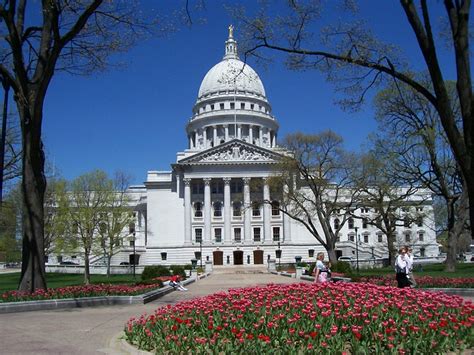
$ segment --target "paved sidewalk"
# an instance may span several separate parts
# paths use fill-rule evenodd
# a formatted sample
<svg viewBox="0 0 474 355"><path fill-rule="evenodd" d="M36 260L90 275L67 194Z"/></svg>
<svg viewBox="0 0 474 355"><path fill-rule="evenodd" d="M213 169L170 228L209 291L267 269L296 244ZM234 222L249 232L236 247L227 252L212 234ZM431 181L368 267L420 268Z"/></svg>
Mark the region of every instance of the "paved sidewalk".
<svg viewBox="0 0 474 355"><path fill-rule="evenodd" d="M120 350L111 344L113 339L122 331L125 324L131 316L139 316L144 313L150 313L159 306L206 295L231 288L243 287L271 283L288 283L299 282L299 280L265 273L260 269L248 269L217 270L210 276L187 286L188 292L172 292L153 302L143 305L110 306L46 311L41 311L14 313L0 315L0 353L9 355L20 354L121 354Z"/></svg>

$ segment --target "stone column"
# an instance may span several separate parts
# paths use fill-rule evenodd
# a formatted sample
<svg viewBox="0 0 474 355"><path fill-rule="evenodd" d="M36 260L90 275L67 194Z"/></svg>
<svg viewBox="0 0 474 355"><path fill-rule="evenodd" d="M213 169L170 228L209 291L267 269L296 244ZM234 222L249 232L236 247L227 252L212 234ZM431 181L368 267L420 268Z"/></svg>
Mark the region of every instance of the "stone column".
<svg viewBox="0 0 474 355"><path fill-rule="evenodd" d="M204 147L206 150L208 146L207 145L207 129L205 126L203 129L203 141Z"/></svg>
<svg viewBox="0 0 474 355"><path fill-rule="evenodd" d="M252 240L251 227L251 219L252 213L250 197L250 186L249 186L251 178L243 178L244 186L244 206L243 204L244 210L244 237L246 242L250 242Z"/></svg>
<svg viewBox="0 0 474 355"><path fill-rule="evenodd" d="M191 187L190 189L191 179L189 178L185 178L183 179L184 185L184 214L185 222L184 220L185 226L185 244L190 244L192 240L191 225L192 216L191 195Z"/></svg>
<svg viewBox="0 0 474 355"><path fill-rule="evenodd" d="M231 206L231 197L230 186L231 178L225 177L227 178L223 178L224 184L224 242L227 243L231 241L231 220L232 216L231 211L232 211Z"/></svg>
<svg viewBox="0 0 474 355"><path fill-rule="evenodd" d="M229 127L226 123L226 125L224 125L225 133L225 142L229 141Z"/></svg>
<svg viewBox="0 0 474 355"><path fill-rule="evenodd" d="M217 127L215 126L213 126L213 145L216 146L218 145L217 131Z"/></svg>
<svg viewBox="0 0 474 355"><path fill-rule="evenodd" d="M206 241L210 241L211 237L210 235L211 233L211 192L210 187L211 179L209 178L205 178L203 179L204 183L204 233L203 240Z"/></svg>
<svg viewBox="0 0 474 355"><path fill-rule="evenodd" d="M253 143L253 125L249 125L249 141L252 145Z"/></svg>
<svg viewBox="0 0 474 355"><path fill-rule="evenodd" d="M263 146L263 128L261 125L259 128L259 146Z"/></svg>
<svg viewBox="0 0 474 355"><path fill-rule="evenodd" d="M239 123L237 126L237 138L240 139L241 139L241 126Z"/></svg>
<svg viewBox="0 0 474 355"><path fill-rule="evenodd" d="M263 178L263 184L264 182L263 191L263 201L264 199L263 208L263 214L264 230L264 234L263 236L265 241L269 242L272 241L271 230L270 220L271 218L271 207L269 203L270 199L270 191L268 183L268 178Z"/></svg>
<svg viewBox="0 0 474 355"><path fill-rule="evenodd" d="M290 217L282 212L279 213L283 213L283 237L282 241L288 242L291 241L291 227L290 225L291 221ZM284 191L284 196L288 194L289 187L285 184L283 187Z"/></svg>

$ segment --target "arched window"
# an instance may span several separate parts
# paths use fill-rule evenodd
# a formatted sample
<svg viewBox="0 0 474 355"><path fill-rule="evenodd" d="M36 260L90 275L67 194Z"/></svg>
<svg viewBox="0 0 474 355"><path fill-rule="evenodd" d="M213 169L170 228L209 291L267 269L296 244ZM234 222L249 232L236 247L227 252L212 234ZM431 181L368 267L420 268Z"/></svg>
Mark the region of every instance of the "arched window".
<svg viewBox="0 0 474 355"><path fill-rule="evenodd" d="M222 217L222 203L219 201L215 201L213 205L214 211L214 217Z"/></svg>
<svg viewBox="0 0 474 355"><path fill-rule="evenodd" d="M334 218L334 230L337 231L340 227L340 221L337 217L335 220Z"/></svg>
<svg viewBox="0 0 474 355"><path fill-rule="evenodd" d="M194 205L194 216L197 217L201 217L203 216L202 207L202 203L200 202L195 202Z"/></svg>
<svg viewBox="0 0 474 355"><path fill-rule="evenodd" d="M256 217L259 217L261 215L260 210L260 203L255 201L255 202L252 203L252 215Z"/></svg>
<svg viewBox="0 0 474 355"><path fill-rule="evenodd" d="M271 205L272 207L272 214L273 216L277 216L280 215L280 203L277 201L272 201Z"/></svg>
<svg viewBox="0 0 474 355"><path fill-rule="evenodd" d="M354 229L354 220L353 218L349 218L348 221L348 228L350 229Z"/></svg>
<svg viewBox="0 0 474 355"><path fill-rule="evenodd" d="M237 201L233 202L233 216L236 217L240 217L241 215L241 209L242 205L241 202Z"/></svg>

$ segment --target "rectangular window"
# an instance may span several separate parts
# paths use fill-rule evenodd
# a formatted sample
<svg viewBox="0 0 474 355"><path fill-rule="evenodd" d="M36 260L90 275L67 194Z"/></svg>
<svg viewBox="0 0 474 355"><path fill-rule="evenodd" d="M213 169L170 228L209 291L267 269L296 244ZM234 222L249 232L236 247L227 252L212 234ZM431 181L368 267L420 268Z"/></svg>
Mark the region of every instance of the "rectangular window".
<svg viewBox="0 0 474 355"><path fill-rule="evenodd" d="M199 251L197 251L193 253L195 254L195 259L200 260L201 260L201 252Z"/></svg>
<svg viewBox="0 0 474 355"><path fill-rule="evenodd" d="M230 103L230 107L231 109L235 109L235 103L231 102L233 103Z"/></svg>
<svg viewBox="0 0 474 355"><path fill-rule="evenodd" d="M195 230L195 240L197 243L202 242L202 229L198 228L196 229Z"/></svg>
<svg viewBox="0 0 474 355"><path fill-rule="evenodd" d="M308 252L308 257L314 257L314 253L316 251L313 249L309 249Z"/></svg>
<svg viewBox="0 0 474 355"><path fill-rule="evenodd" d="M245 103L241 103L241 108L242 110L245 109Z"/></svg>
<svg viewBox="0 0 474 355"><path fill-rule="evenodd" d="M254 111L254 104L252 104L250 106L252 111L253 109Z"/></svg>
<svg viewBox="0 0 474 355"><path fill-rule="evenodd" d="M368 222L366 218L363 218L362 223L362 227L363 229L367 229L368 227Z"/></svg>
<svg viewBox="0 0 474 355"><path fill-rule="evenodd" d="M211 110L214 110L214 104L211 104L210 106Z"/></svg>
<svg viewBox="0 0 474 355"><path fill-rule="evenodd" d="M224 110L224 103L220 103L220 109L223 110Z"/></svg>
<svg viewBox="0 0 474 355"><path fill-rule="evenodd" d="M231 189L231 193L242 193L242 191L243 187L241 182L237 181L231 181L231 186L230 184Z"/></svg>
<svg viewBox="0 0 474 355"><path fill-rule="evenodd" d="M383 237L380 233L378 236L378 241L379 243L383 242Z"/></svg>
<svg viewBox="0 0 474 355"><path fill-rule="evenodd" d="M280 228L278 227L273 227L273 241L280 241Z"/></svg>
<svg viewBox="0 0 474 355"><path fill-rule="evenodd" d="M425 250L426 249L422 248L420 250L420 257L425 257Z"/></svg>
<svg viewBox="0 0 474 355"><path fill-rule="evenodd" d="M257 217L261 216L260 215L260 204L256 202L252 204L252 216Z"/></svg>
<svg viewBox="0 0 474 355"><path fill-rule="evenodd" d="M349 241L354 242L354 235L352 234L350 235L349 236Z"/></svg>
<svg viewBox="0 0 474 355"><path fill-rule="evenodd" d="M214 230L215 240L215 241L219 243L222 242L222 230L221 228L217 228Z"/></svg>
<svg viewBox="0 0 474 355"><path fill-rule="evenodd" d="M364 243L368 243L369 236L368 235L364 235Z"/></svg>
<svg viewBox="0 0 474 355"><path fill-rule="evenodd" d="M203 194L204 190L204 186L203 183L199 182L194 182L192 185L192 193L195 194Z"/></svg>
<svg viewBox="0 0 474 355"><path fill-rule="evenodd" d="M162 252L161 255L161 259L162 261L166 261L167 259L167 253L166 252Z"/></svg>
<svg viewBox="0 0 474 355"><path fill-rule="evenodd" d="M424 233L419 233L419 234L418 238L420 242L423 242L424 240Z"/></svg>
<svg viewBox="0 0 474 355"><path fill-rule="evenodd" d="M130 240L132 241L129 241L129 246L133 247L135 245L135 241L134 240Z"/></svg>
<svg viewBox="0 0 474 355"><path fill-rule="evenodd" d="M261 229L259 228L255 228L253 229L254 241L256 242L260 242L261 240Z"/></svg>
<svg viewBox="0 0 474 355"><path fill-rule="evenodd" d="M241 228L234 228L234 240L237 242L241 242Z"/></svg>
<svg viewBox="0 0 474 355"><path fill-rule="evenodd" d="M422 227L423 225L423 217L418 217L417 220L417 225L418 227Z"/></svg>
<svg viewBox="0 0 474 355"><path fill-rule="evenodd" d="M405 242L410 242L411 240L411 235L407 233L406 235L405 233Z"/></svg>

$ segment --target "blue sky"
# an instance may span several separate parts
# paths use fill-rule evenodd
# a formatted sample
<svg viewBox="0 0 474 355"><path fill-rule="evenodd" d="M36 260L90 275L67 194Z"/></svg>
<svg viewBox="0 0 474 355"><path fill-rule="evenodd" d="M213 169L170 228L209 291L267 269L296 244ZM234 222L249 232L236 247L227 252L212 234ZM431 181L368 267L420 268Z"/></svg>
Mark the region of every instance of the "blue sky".
<svg viewBox="0 0 474 355"><path fill-rule="evenodd" d="M229 24L233 22L224 8L225 1L206 1L207 7L198 15L206 18L206 23L185 27L165 38L147 40L117 59L128 61L127 67L83 77L57 73L52 82L45 102L43 136L48 157L64 178L71 179L94 169L102 169L111 174L118 169L133 175L133 183L143 183L148 170L169 170L176 157L176 152L187 148L185 126L195 102L200 84L208 70L222 59ZM323 75L316 71L296 72L287 70L276 55L275 64L263 68L250 62L261 78L275 115L280 124L279 138L295 130L313 134L328 128L343 136L347 149L357 150L365 142L368 134L376 129L370 104L356 114L342 111L334 102L337 96L332 85L326 82ZM420 53L398 2L374 1L361 1L361 13L381 39L398 44L410 62L421 63ZM449 52L444 52L443 59L444 64L452 66ZM235 28L235 37L239 41L239 27ZM246 1L246 6L255 6L255 1ZM333 13L334 20L338 19L339 13ZM151 1L143 1L148 7ZM327 16L324 21L332 21Z"/></svg>

